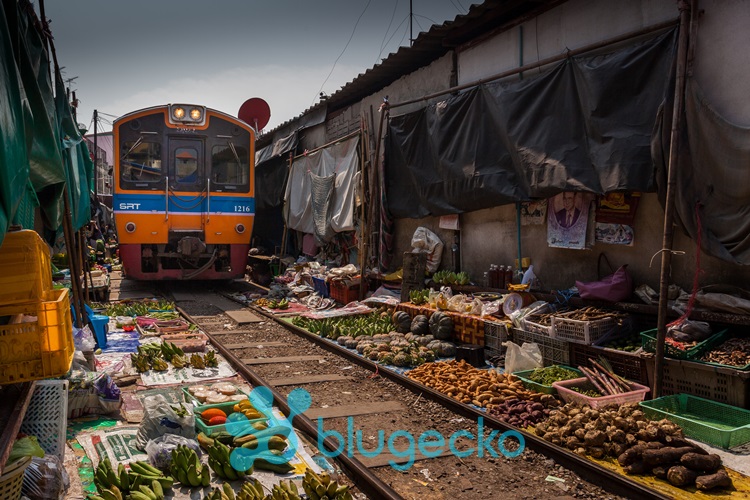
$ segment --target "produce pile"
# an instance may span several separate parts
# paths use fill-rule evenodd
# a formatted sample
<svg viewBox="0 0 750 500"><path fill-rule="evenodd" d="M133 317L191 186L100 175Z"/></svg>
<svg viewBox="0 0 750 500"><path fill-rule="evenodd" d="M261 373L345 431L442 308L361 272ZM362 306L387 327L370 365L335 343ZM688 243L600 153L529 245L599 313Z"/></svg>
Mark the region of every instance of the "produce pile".
<svg viewBox="0 0 750 500"><path fill-rule="evenodd" d="M541 402L543 398L547 401L546 395L525 389L521 380L516 376L509 374L501 374L494 370L480 370L470 365L464 360L458 361L453 360L426 364L418 367L408 373L408 377L445 394L461 402L474 405L479 407L491 409L503 403L507 400L517 400Z"/></svg>
<svg viewBox="0 0 750 500"><path fill-rule="evenodd" d="M149 370L162 371L169 370L169 362L177 369L183 368L189 365L197 369L202 369L210 367L217 367L219 363L214 351L209 351L204 355L194 353L188 357L181 348L170 342L164 342L160 343L148 343L138 346L136 353L131 353L130 357L132 365L139 374Z"/></svg>
<svg viewBox="0 0 750 500"><path fill-rule="evenodd" d="M585 377L594 389L594 394L587 394L593 397L599 397L626 393L634 390L632 383L620 376L615 374L606 359L600 357L598 362L588 358L592 368L589 368L580 366L576 367L583 373ZM583 393L583 392L574 387L573 389Z"/></svg>
<svg viewBox="0 0 750 500"><path fill-rule="evenodd" d="M707 352L702 355L701 360L730 366L743 367L750 364L750 338L733 338L727 340L720 345Z"/></svg>
<svg viewBox="0 0 750 500"><path fill-rule="evenodd" d="M260 298L255 301L255 305L259 307L266 307L270 309L275 309L284 310L289 308L289 300L285 297L279 300L274 299Z"/></svg>
<svg viewBox="0 0 750 500"><path fill-rule="evenodd" d="M553 408L559 407L559 402L553 395L544 394L538 402L532 402L515 399L509 399L491 408L490 414L505 422L520 428L525 428L533 426L547 418L550 414Z"/></svg>
<svg viewBox="0 0 750 500"><path fill-rule="evenodd" d="M578 373L572 370L567 369L557 365L547 367L534 369L531 373L526 374L523 378L542 385L551 386L553 382L572 379L581 377Z"/></svg>
<svg viewBox="0 0 750 500"><path fill-rule="evenodd" d="M120 316L128 316L132 317L139 316L146 316L150 313L157 312L167 312L175 314L175 303L161 299L144 299L142 300L126 300L114 303L92 304L92 308L97 309L103 309L106 315L111 317Z"/></svg>
<svg viewBox="0 0 750 500"><path fill-rule="evenodd" d="M684 439L681 428L668 420L650 421L637 405L629 404L598 410L569 403L563 407L550 413L549 419L536 425L535 434L554 444L565 447L580 455L587 455L598 459L606 457L616 458L627 475L651 475L668 481L673 485L681 487L695 486L701 490L730 487L732 483L725 470L718 455L709 455L706 451Z"/></svg>
<svg viewBox="0 0 750 500"><path fill-rule="evenodd" d="M557 317L579 321L594 321L608 318L612 318L618 321L625 320L628 316L628 314L591 306L583 308L575 309L565 313L557 312L553 314Z"/></svg>
<svg viewBox="0 0 750 500"><path fill-rule="evenodd" d="M446 285L466 285L470 283L470 279L469 275L465 272L461 272L457 273L445 270L441 270L434 273L432 277L432 281L437 284Z"/></svg>
<svg viewBox="0 0 750 500"><path fill-rule="evenodd" d="M386 312L376 313L371 314L333 318L319 319L313 319L297 316L292 319L292 324L316 334L324 338L329 338L335 340L344 335L354 338L365 335L373 335L381 333L387 333L393 330L393 326L390 315Z"/></svg>
<svg viewBox="0 0 750 500"><path fill-rule="evenodd" d="M424 289L422 290L411 290L409 293L410 301L416 305L420 305L424 304L428 301L430 289Z"/></svg>
<svg viewBox="0 0 750 500"><path fill-rule="evenodd" d="M146 462L136 461L129 463L127 468L119 463L117 470L113 469L109 458L104 458L97 467L94 476L94 483L99 494L91 494L87 496L87 500L122 500L126 498L130 500L163 500L165 495L164 490L171 489L174 481L171 476L166 476L158 469Z"/></svg>
<svg viewBox="0 0 750 500"><path fill-rule="evenodd" d="M602 347L614 349L629 352L635 352L642 348L642 342L639 331L632 331L623 336L614 338L610 341L603 344Z"/></svg>

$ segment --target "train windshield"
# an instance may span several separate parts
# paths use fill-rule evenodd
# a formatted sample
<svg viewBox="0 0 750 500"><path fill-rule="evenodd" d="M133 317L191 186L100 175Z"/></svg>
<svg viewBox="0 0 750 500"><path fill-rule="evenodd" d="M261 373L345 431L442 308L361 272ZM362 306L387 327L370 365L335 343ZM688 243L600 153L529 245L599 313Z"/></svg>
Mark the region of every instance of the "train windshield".
<svg viewBox="0 0 750 500"><path fill-rule="evenodd" d="M249 174L248 151L246 147L240 146L231 142L226 143L213 146L211 153L211 169L212 191L223 191L246 192L249 186Z"/></svg>
<svg viewBox="0 0 750 500"><path fill-rule="evenodd" d="M129 184L134 183L134 187L149 187L150 184L158 182L162 179L162 169L161 144L157 142L149 142L140 138L135 141L125 141L122 145L122 150L124 153L121 159L121 179Z"/></svg>

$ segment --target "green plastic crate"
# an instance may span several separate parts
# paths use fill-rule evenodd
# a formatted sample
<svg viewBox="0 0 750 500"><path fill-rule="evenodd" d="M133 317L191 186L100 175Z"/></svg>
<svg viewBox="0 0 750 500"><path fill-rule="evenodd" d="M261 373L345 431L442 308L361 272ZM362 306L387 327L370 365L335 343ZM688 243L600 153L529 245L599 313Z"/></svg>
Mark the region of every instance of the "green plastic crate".
<svg viewBox="0 0 750 500"><path fill-rule="evenodd" d="M548 394L556 394L557 390L550 385L546 385L533 381L528 378L533 372L535 370L527 370L523 371L512 373L521 380L526 388L538 392ZM576 368L564 365L554 365L571 371L577 374L573 378L580 378L584 374Z"/></svg>
<svg viewBox="0 0 750 500"><path fill-rule="evenodd" d="M707 345L719 337L726 334L727 330L725 329L713 335L707 339L699 343L693 347L686 350L679 349L665 342L664 347L664 352L665 356L675 359L690 360L694 360L703 353ZM653 329L641 333L642 346L644 350L651 353L655 353L656 349L656 341L657 329Z"/></svg>
<svg viewBox="0 0 750 500"><path fill-rule="evenodd" d="M700 441L727 449L741 445L750 441L750 411L721 403L686 394L676 394L648 401L639 402L645 414L654 419L666 418L681 427L686 436Z"/></svg>
<svg viewBox="0 0 750 500"><path fill-rule="evenodd" d="M733 338L726 330L723 334L715 338L710 338L707 342L702 352L694 361L705 364L722 367L745 371L750 371L750 363L743 366L737 366L702 360L700 357L704 354L723 344L724 342Z"/></svg>
<svg viewBox="0 0 750 500"><path fill-rule="evenodd" d="M238 403L238 401L232 401L223 403L203 405L196 407L194 411L195 415L195 424L198 431L210 436L214 433L226 431L226 425L224 424L209 426L201 419L200 414L204 411L213 408L217 408L222 410L229 416L230 414L235 413L233 409L234 405ZM248 420L249 425L258 422L267 422L269 416L266 412L260 412L265 415L265 418L254 419Z"/></svg>

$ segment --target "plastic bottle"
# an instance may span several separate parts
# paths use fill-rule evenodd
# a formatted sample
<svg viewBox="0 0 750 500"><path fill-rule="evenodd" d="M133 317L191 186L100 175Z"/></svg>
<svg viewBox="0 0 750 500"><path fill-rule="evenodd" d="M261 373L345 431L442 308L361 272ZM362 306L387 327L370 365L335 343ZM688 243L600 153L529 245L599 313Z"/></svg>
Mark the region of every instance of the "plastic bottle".
<svg viewBox="0 0 750 500"><path fill-rule="evenodd" d="M512 266L508 265L505 269L504 275L505 289L509 289L508 288L513 282L513 273Z"/></svg>

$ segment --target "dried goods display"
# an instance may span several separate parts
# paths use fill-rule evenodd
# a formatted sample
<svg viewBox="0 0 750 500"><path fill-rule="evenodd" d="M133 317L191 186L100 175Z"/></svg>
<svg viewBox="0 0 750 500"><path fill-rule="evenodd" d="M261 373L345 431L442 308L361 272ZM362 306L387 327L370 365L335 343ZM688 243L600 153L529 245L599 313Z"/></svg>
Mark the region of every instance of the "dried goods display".
<svg viewBox="0 0 750 500"><path fill-rule="evenodd" d="M750 364L750 338L731 338L703 354L700 360L732 366L740 367L744 367Z"/></svg>

